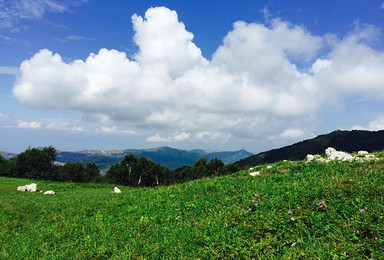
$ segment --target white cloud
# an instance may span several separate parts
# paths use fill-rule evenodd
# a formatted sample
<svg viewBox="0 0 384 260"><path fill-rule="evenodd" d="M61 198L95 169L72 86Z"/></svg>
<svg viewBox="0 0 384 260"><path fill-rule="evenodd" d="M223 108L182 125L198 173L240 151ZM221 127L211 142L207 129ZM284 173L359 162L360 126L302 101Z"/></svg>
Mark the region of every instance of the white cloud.
<svg viewBox="0 0 384 260"><path fill-rule="evenodd" d="M300 139L305 136L306 131L302 129L296 128L288 128L290 129L285 129L281 134L280 132L279 137L282 139Z"/></svg>
<svg viewBox="0 0 384 260"><path fill-rule="evenodd" d="M83 0L65 0L61 1L55 0L2 0L0 3L0 29L20 30L17 26L20 19L40 19L45 13L49 12L58 13L62 13L69 10L70 7L76 5L87 2Z"/></svg>
<svg viewBox="0 0 384 260"><path fill-rule="evenodd" d="M102 132L109 133L115 133L117 132L117 128L116 126L112 127L103 126L101 129Z"/></svg>
<svg viewBox="0 0 384 260"><path fill-rule="evenodd" d="M154 135L147 138L146 140L149 142L181 142L190 139L191 133L185 132L181 132L183 133L179 133L172 135L174 136L167 137L163 137L158 133Z"/></svg>
<svg viewBox="0 0 384 260"><path fill-rule="evenodd" d="M294 118L304 117L316 111L323 106L351 95L369 96L378 99L384 98L384 61L384 52L371 48L369 42L378 36L374 27L358 28L343 39L328 36L320 37L312 34L304 28L278 19L270 19L267 24L237 22L214 54L211 60L204 59L200 50L193 42L193 36L178 19L177 13L164 7L148 9L144 17L133 15L132 20L135 33L134 39L139 48L133 59L128 59L125 53L114 50L101 49L97 54L90 54L86 60L76 60L71 63L65 63L59 54L55 54L48 50L42 50L20 65L21 74L13 90L15 96L22 104L44 109L69 109L84 112L88 120L105 125L116 125L123 124L133 129L154 129L159 133L167 129L178 133L165 138L158 134L146 138L148 142L164 142L194 140L210 140L224 142L233 137L251 138L266 133L284 138L298 137L305 133L293 128L281 132L281 126L286 125ZM115 129L103 128L107 132Z"/></svg>
<svg viewBox="0 0 384 260"><path fill-rule="evenodd" d="M375 120L369 123L368 129L373 131L384 130L384 116L380 116L382 117L379 117Z"/></svg>
<svg viewBox="0 0 384 260"><path fill-rule="evenodd" d="M199 140L209 142L219 142L224 143L228 141L232 136L230 134L226 134L221 132L215 131L198 131L194 137L195 140Z"/></svg>
<svg viewBox="0 0 384 260"><path fill-rule="evenodd" d="M79 132L88 132L82 126L78 126L77 127L76 122L73 122L65 120L49 120L49 122L41 124L43 129L54 130L64 131Z"/></svg>
<svg viewBox="0 0 384 260"><path fill-rule="evenodd" d="M161 137L159 133L158 133L154 135L149 137L146 139L148 143L149 142L169 142L170 140L169 138Z"/></svg>
<svg viewBox="0 0 384 260"><path fill-rule="evenodd" d="M17 124L19 128L25 128L40 129L42 127L42 123L41 122L33 121L22 121Z"/></svg>
<svg viewBox="0 0 384 260"><path fill-rule="evenodd" d="M16 75L17 75L21 72L20 71L18 67L10 67L0 66L0 74Z"/></svg>
<svg viewBox="0 0 384 260"><path fill-rule="evenodd" d="M383 2L380 7L382 9L384 9L384 2Z"/></svg>
<svg viewBox="0 0 384 260"><path fill-rule="evenodd" d="M384 116L379 116L378 118L373 121L372 121L367 124L369 125L365 127L360 125L356 125L351 128L351 130L364 130L375 131L384 130Z"/></svg>
<svg viewBox="0 0 384 260"><path fill-rule="evenodd" d="M185 141L186 140L190 139L191 133L187 132L183 132L179 134L175 136L174 136L173 140L177 142Z"/></svg>
<svg viewBox="0 0 384 260"><path fill-rule="evenodd" d="M118 134L135 135L139 135L139 132L132 130L121 130L116 126L112 126L110 127L106 126L102 126L100 130L101 132L109 134Z"/></svg>

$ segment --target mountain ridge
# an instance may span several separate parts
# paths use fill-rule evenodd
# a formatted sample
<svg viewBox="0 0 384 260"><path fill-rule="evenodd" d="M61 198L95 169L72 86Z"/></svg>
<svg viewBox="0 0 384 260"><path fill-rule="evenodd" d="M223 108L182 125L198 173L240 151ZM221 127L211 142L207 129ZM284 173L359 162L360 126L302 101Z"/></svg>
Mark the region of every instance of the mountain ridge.
<svg viewBox="0 0 384 260"><path fill-rule="evenodd" d="M189 150L184 150L173 148L166 146L161 147L145 149L129 149L105 151L103 150L86 150L75 152L66 152L68 151L59 152L59 154L56 158L56 161L64 163L68 161L73 162L95 162L100 168L105 169L112 164L121 161L125 155L132 154L139 157L143 156L167 167L171 169L176 169L185 166L193 166L197 159L202 157L208 159L217 158L221 160L226 164L233 163L239 160L250 156L253 154L243 149L236 151L206 152L200 149Z"/></svg>
<svg viewBox="0 0 384 260"><path fill-rule="evenodd" d="M234 163L242 167L247 166L254 166L266 163L272 163L283 160L301 160L305 159L307 154L323 154L326 148L331 147L336 148L334 149L351 153L352 152L356 152L360 150L365 150L369 152L372 152L384 150L384 130L375 131L359 130L337 130L330 133L320 135L314 138L301 141L294 144L271 150L252 155L251 156L240 160Z"/></svg>

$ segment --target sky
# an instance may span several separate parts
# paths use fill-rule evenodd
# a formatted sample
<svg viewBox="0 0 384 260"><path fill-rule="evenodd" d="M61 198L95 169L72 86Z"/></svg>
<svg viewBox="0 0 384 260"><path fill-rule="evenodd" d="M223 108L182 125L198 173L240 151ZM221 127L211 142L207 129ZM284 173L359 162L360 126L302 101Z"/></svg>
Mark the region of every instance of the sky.
<svg viewBox="0 0 384 260"><path fill-rule="evenodd" d="M226 151L244 149L256 153L276 148L337 130L384 130L384 0L293 0L289 1L267 0L244 0L240 1L212 0L158 1L142 0L0 0L0 151L20 153L30 147L52 146L61 151L136 149L169 146L180 149L205 149L211 151Z"/></svg>

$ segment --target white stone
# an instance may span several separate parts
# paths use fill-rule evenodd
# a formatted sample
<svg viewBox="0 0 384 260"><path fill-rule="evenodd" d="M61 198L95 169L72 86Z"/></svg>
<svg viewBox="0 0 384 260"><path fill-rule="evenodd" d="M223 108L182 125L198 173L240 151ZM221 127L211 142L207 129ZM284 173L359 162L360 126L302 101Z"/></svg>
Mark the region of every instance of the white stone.
<svg viewBox="0 0 384 260"><path fill-rule="evenodd" d="M26 191L26 186L18 186L17 189L17 191Z"/></svg>
<svg viewBox="0 0 384 260"><path fill-rule="evenodd" d="M121 193L121 190L117 187L114 188L114 193Z"/></svg>
<svg viewBox="0 0 384 260"><path fill-rule="evenodd" d="M53 195L56 193L52 190L47 190L49 191L44 192L44 195Z"/></svg>
<svg viewBox="0 0 384 260"><path fill-rule="evenodd" d="M272 165L268 165L267 168L267 169L271 169L272 167Z"/></svg>
<svg viewBox="0 0 384 260"><path fill-rule="evenodd" d="M367 155L370 154L366 151L358 151L358 155Z"/></svg>
<svg viewBox="0 0 384 260"><path fill-rule="evenodd" d="M37 184L33 183L32 183L28 185L25 185L27 191L34 192L38 191L37 190Z"/></svg>
<svg viewBox="0 0 384 260"><path fill-rule="evenodd" d="M315 156L311 154L307 154L306 158L307 162L309 162L315 159Z"/></svg>
<svg viewBox="0 0 384 260"><path fill-rule="evenodd" d="M333 148L330 147L326 149L325 152L328 157L329 160L333 160L348 161L353 161L353 156L345 152L339 151L337 151Z"/></svg>
<svg viewBox="0 0 384 260"><path fill-rule="evenodd" d="M325 152L328 157L331 156L332 152L333 153L337 151L333 148L331 147L328 147L325 151Z"/></svg>
<svg viewBox="0 0 384 260"><path fill-rule="evenodd" d="M366 154L365 157L365 159L370 160L375 159L376 158L374 154Z"/></svg>
<svg viewBox="0 0 384 260"><path fill-rule="evenodd" d="M248 174L251 176L256 176L260 174L260 172L256 171L258 172L252 172Z"/></svg>

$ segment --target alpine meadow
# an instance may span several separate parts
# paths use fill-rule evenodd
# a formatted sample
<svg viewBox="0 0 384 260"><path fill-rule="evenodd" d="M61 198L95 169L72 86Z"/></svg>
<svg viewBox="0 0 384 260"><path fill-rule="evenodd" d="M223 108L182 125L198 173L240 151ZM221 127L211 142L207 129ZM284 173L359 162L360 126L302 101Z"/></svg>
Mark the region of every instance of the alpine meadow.
<svg viewBox="0 0 384 260"><path fill-rule="evenodd" d="M0 0L0 260L113 259L266 259L359 259L381 260L384 256L384 0L288 0L181 0Z"/></svg>
<svg viewBox="0 0 384 260"><path fill-rule="evenodd" d="M375 160L346 162L340 161L323 162L319 161L282 161L267 165L260 165L251 169L260 173L253 177L249 174L251 170L243 170L231 175L205 178L184 183L165 186L138 188L119 186L121 193L111 193L115 185L90 183L85 184L36 181L39 190L56 190L56 195L44 195L39 192L18 192L15 188L32 180L0 177L0 194L1 202L0 258L5 259L165 259L248 259L252 258L267 259L382 259L384 255L384 174L384 153L378 153Z"/></svg>

